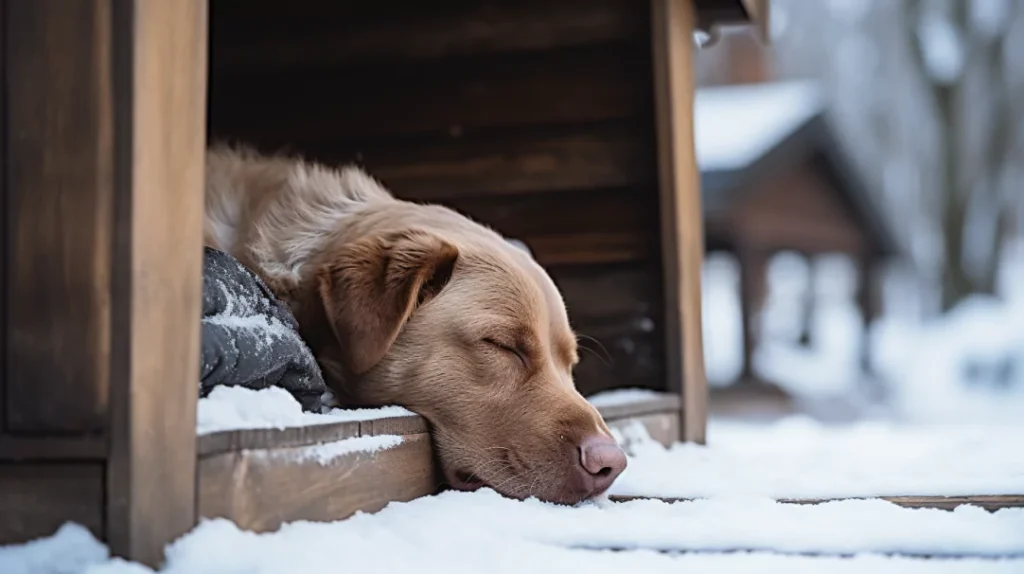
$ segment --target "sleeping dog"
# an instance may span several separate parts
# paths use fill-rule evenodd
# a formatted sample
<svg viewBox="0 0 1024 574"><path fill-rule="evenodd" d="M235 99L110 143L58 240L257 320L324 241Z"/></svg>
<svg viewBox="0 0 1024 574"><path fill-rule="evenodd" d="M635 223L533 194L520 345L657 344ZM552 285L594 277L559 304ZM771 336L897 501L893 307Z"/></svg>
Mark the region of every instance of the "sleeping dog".
<svg viewBox="0 0 1024 574"><path fill-rule="evenodd" d="M354 166L337 169L292 158L226 147L213 147L207 153L204 238L206 245L229 253L258 274L291 309L332 390L346 406L402 405L424 416L430 424L443 473L452 487L467 490L488 486L507 496L571 504L605 492L625 467L627 461L598 412L576 391L571 370L578 360L577 345L561 295L547 273L526 252L493 231L447 208L397 200L375 180Z"/></svg>

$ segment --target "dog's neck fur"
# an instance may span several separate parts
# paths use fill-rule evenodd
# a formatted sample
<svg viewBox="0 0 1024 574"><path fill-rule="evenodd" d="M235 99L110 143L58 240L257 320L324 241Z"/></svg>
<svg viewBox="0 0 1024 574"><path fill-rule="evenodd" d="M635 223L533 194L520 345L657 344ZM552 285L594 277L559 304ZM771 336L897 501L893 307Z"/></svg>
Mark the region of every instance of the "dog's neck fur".
<svg viewBox="0 0 1024 574"><path fill-rule="evenodd" d="M275 292L288 299L288 294L303 289L315 271L310 266L354 214L380 203L397 201L384 187L360 169L353 167L333 169L320 165L272 156L261 156L249 150L217 146L208 151L206 159L206 207L205 244L231 254L263 277Z"/></svg>

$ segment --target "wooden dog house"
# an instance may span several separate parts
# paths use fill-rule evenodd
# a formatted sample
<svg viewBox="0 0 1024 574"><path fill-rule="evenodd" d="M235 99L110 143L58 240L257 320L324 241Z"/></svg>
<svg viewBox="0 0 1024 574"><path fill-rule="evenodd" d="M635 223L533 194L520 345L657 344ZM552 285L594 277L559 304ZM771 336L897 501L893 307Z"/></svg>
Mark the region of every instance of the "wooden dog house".
<svg viewBox="0 0 1024 574"><path fill-rule="evenodd" d="M281 430L228 432L196 437L203 163L207 138L230 138L333 162L358 160L402 197L446 202L527 243L563 286L577 328L605 342L617 367L609 373L590 363L579 374L585 393L617 386L645 386L669 393L662 399L603 408L608 420L639 419L665 439L703 440L706 395L700 338L700 267L703 254L699 181L693 150L693 31L722 21L749 22L755 2L716 0L413 3L399 11L383 3L202 0L3 0L0 15L3 55L3 191L0 405L0 544L48 534L67 519L86 525L123 556L155 565L166 543L190 529L201 516L227 516L247 528L270 529L286 520L338 518L436 490L429 436L419 417L353 422ZM357 454L325 467L303 460L302 449L321 442L384 433L405 435L402 446L372 455Z"/></svg>

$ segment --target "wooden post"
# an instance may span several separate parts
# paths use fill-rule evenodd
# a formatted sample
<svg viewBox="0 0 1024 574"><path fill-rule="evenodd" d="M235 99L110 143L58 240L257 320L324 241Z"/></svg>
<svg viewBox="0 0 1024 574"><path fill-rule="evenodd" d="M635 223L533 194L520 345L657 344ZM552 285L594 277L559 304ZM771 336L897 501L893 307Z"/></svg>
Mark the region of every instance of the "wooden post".
<svg viewBox="0 0 1024 574"><path fill-rule="evenodd" d="M4 240L9 258L3 270L4 302L3 427L0 431L0 492L0 509L0 542L23 540L49 534L66 519L80 521L109 542L114 553L155 566L161 560L164 545L195 525L195 414L197 391L202 242L203 161L205 144L207 0L6 0L2 5L4 78L8 88L4 104Z"/></svg>
<svg viewBox="0 0 1024 574"><path fill-rule="evenodd" d="M665 284L667 361L668 389L682 395L681 440L701 443L705 441L708 392L704 365L701 326L701 271L703 259L703 225L700 197L699 172L695 158L693 117L695 86L693 59L693 36L695 16L691 0L652 0L652 32L655 91L655 115L658 146L660 213Z"/></svg>
<svg viewBox="0 0 1024 574"><path fill-rule="evenodd" d="M864 329L862 337L862 343L861 364L865 371L871 374L872 370L869 330L872 324L879 316L881 312L879 301L878 271L877 267L879 263L871 253L862 254L856 259L858 275L857 298L857 304L864 322Z"/></svg>
<svg viewBox="0 0 1024 574"><path fill-rule="evenodd" d="M153 565L162 558L163 546L195 525L195 418L198 384L206 98L207 30L207 0L119 0L115 5L115 81L119 128L114 152L117 156L117 235L115 243L115 285L111 449L108 470L108 537L113 551Z"/></svg>
<svg viewBox="0 0 1024 574"><path fill-rule="evenodd" d="M757 379L753 367L753 355L758 341L756 325L754 319L763 307L766 293L767 272L767 256L761 251L747 244L737 249L737 255L740 271L740 293L743 347L743 368L739 384L755 383Z"/></svg>

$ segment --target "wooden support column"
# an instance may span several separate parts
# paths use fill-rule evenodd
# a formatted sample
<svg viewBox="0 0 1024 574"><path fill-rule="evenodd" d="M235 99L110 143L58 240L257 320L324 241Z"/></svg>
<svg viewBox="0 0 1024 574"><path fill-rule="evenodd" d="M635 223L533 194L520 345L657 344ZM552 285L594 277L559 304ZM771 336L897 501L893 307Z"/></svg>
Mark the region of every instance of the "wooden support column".
<svg viewBox="0 0 1024 574"><path fill-rule="evenodd" d="M666 310L667 374L667 389L682 396L681 440L701 443L705 441L708 393L704 364L701 327L701 271L704 253L699 176L694 147L694 119L695 73L693 63L693 36L695 16L692 0L652 0L652 30L656 129L658 141L659 197Z"/></svg>
<svg viewBox="0 0 1024 574"><path fill-rule="evenodd" d="M0 543L17 542L49 534L68 518L84 524L109 543L114 553L155 566L162 557L163 546L195 525L195 412L197 397L202 241L203 164L205 143L207 0L5 0L0 4L4 83L3 140L3 299L0 443Z"/></svg>
<svg viewBox="0 0 1024 574"><path fill-rule="evenodd" d="M857 259L858 284L857 293L858 304L864 324L861 359L862 365L866 372L871 372L871 358L869 340L869 327L881 314L878 278L878 262L869 254L862 254Z"/></svg>
<svg viewBox="0 0 1024 574"><path fill-rule="evenodd" d="M753 354L757 344L757 331L754 319L760 311L763 306L767 292L767 256L760 250L748 246L737 249L737 257L740 270L740 291L741 313L743 344L743 364L739 384L746 384L756 382L756 377L753 368Z"/></svg>
<svg viewBox="0 0 1024 574"><path fill-rule="evenodd" d="M114 0L116 139L116 218L113 323L110 458L108 466L107 537L113 552L153 565L161 559L164 545L195 525L196 481L195 423L198 383L206 100L208 13L206 0Z"/></svg>

